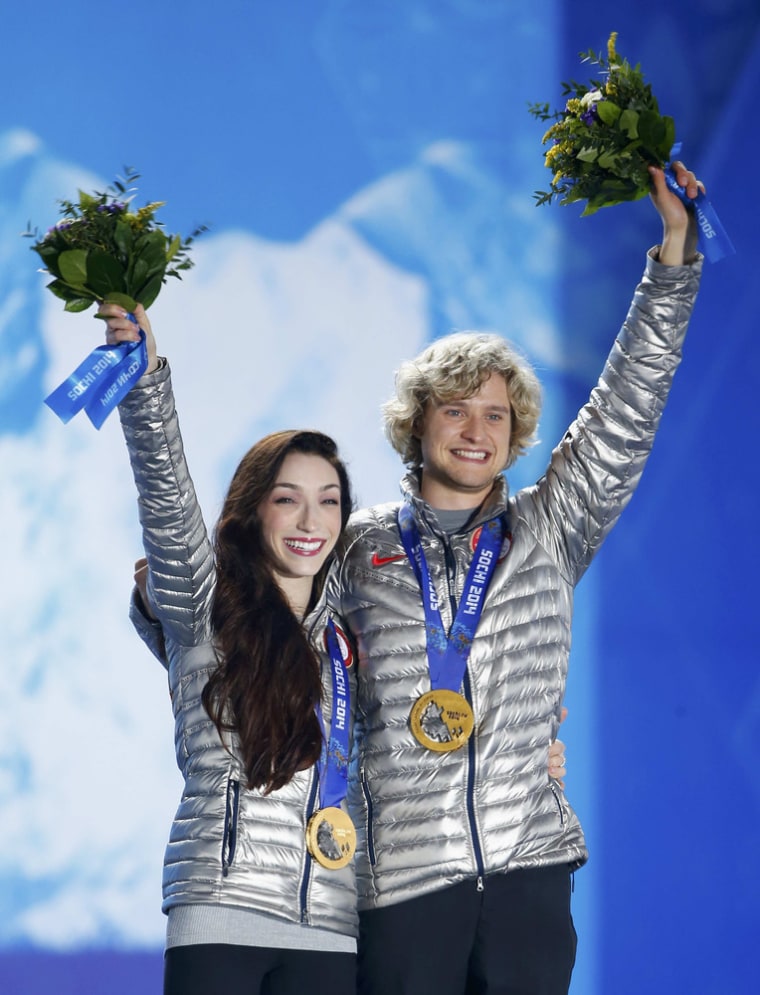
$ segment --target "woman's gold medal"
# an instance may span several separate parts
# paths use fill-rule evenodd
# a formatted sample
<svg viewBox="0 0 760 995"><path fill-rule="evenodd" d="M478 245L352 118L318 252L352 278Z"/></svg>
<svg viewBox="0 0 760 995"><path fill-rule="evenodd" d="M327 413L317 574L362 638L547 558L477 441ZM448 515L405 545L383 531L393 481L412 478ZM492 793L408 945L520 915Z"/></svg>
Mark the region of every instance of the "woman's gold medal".
<svg viewBox="0 0 760 995"><path fill-rule="evenodd" d="M348 814L338 807L331 806L320 809L311 816L306 829L306 841L309 852L320 865L328 869L339 869L346 866L352 860L356 847L356 830Z"/></svg>

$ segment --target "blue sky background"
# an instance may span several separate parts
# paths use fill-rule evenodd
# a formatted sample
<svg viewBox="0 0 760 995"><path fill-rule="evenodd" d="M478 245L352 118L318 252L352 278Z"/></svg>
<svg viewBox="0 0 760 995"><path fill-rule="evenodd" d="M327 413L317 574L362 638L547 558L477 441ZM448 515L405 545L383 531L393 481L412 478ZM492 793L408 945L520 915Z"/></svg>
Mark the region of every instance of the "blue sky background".
<svg viewBox="0 0 760 995"><path fill-rule="evenodd" d="M40 401L95 343L90 316L65 316L45 294L20 229L55 221L57 200L83 185L104 185L127 163L141 171L139 200L166 199L163 216L172 231L210 223L187 280L168 287L153 310L160 345L172 361L190 462L210 524L233 466L252 439L283 424L318 424L341 440L363 501L395 497L398 463L379 435L377 413L398 362L437 334L464 327L493 328L517 340L539 368L547 396L539 446L510 479L513 487L532 481L596 376L658 227L646 201L580 220L577 211L533 208L531 193L545 184L538 126L525 111L529 100L559 100L559 80L584 74L576 55L619 30L619 50L643 66L737 247L737 257L708 268L684 359L650 466L632 505L579 589L567 727L570 767L568 792L589 836L593 859L576 877L575 913L581 939L573 995L751 991L751 956L758 932L756 829L760 791L754 760L760 738L760 684L757 675L756 399L760 383L754 287L758 265L751 173L758 156L756 94L760 85L760 12L752 0L618 3L612 16L595 4L540 0L527 9L505 0L296 0L174 4L139 1L119 10L80 0L61 6L47 1L33 7L0 4L0 467L0 519L7 565L0 618L6 691L0 729L0 989L34 993L55 976L57 991L160 991L160 862L179 787L171 749L171 721L163 677L132 635L123 615L139 543L132 487L117 426L59 425Z"/></svg>

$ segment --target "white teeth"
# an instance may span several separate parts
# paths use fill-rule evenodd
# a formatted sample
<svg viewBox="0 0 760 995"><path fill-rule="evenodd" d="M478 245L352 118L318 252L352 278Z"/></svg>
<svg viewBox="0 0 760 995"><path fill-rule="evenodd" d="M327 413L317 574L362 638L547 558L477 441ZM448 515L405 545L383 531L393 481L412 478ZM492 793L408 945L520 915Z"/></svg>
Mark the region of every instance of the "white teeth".
<svg viewBox="0 0 760 995"><path fill-rule="evenodd" d="M454 455L463 458L475 461L484 461L488 458L488 454L484 451L453 450Z"/></svg>
<svg viewBox="0 0 760 995"><path fill-rule="evenodd" d="M306 540L287 539L283 541L290 548L296 551L310 553L318 551L324 544L325 540L320 539Z"/></svg>

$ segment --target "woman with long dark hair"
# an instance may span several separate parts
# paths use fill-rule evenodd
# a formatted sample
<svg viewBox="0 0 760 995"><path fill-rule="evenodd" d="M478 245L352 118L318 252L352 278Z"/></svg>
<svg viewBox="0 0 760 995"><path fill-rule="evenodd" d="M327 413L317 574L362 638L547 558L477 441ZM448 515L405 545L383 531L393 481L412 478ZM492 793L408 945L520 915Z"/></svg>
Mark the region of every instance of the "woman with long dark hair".
<svg viewBox="0 0 760 995"><path fill-rule="evenodd" d="M350 483L333 441L317 431L286 431L265 437L245 455L233 477L212 542L208 537L185 461L167 363L158 359L147 314L139 306L134 313L148 340L149 370L120 404L120 414L138 492L143 538L149 569L148 603L161 625L175 720L176 756L185 784L165 856L163 909L168 915L164 992L170 995L231 991L280 995L311 990L350 995L355 991L356 906L352 856L356 837L345 807L353 677L350 646L322 600L325 577L351 509ZM102 305L109 344L136 339L136 327L121 307Z"/></svg>

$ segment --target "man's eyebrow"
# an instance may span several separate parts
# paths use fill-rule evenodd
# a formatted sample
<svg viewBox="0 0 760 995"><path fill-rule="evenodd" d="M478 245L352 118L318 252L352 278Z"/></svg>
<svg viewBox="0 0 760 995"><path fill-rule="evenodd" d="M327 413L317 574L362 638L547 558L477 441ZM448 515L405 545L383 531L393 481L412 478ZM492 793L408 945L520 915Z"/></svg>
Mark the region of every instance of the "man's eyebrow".
<svg viewBox="0 0 760 995"><path fill-rule="evenodd" d="M460 397L444 400L432 399L436 407L455 406L457 405L466 404L472 400L472 398L465 398ZM505 405L497 403L487 404L487 410L492 411L500 411L510 413L512 409L510 404Z"/></svg>

